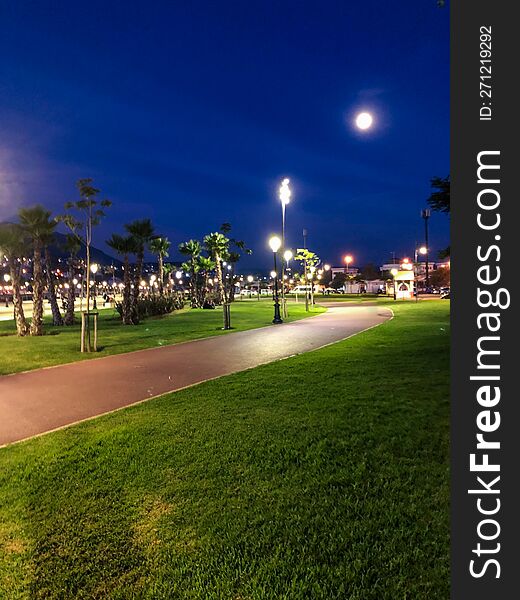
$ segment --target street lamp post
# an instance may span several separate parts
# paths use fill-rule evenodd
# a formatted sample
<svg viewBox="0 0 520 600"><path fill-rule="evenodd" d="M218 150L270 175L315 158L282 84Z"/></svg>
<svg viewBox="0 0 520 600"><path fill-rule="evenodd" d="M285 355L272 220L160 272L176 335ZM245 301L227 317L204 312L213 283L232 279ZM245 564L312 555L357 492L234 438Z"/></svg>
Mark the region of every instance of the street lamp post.
<svg viewBox="0 0 520 600"><path fill-rule="evenodd" d="M293 252L290 250L285 250L283 255L283 259L288 272L289 270L289 262L293 257ZM282 285L285 291L285 282L288 278L288 276L284 273L282 277ZM284 307L285 305L284 317L285 319L288 315L288 314L285 295L284 296Z"/></svg>
<svg viewBox="0 0 520 600"><path fill-rule="evenodd" d="M350 263L352 263L353 259L354 258L350 255L346 255L344 258L345 265L345 295L347 292L347 287L348 271Z"/></svg>
<svg viewBox="0 0 520 600"><path fill-rule="evenodd" d="M96 263L92 263L90 267L90 269L93 275L93 309L97 311L96 292L96 274L98 270L98 264Z"/></svg>
<svg viewBox="0 0 520 600"><path fill-rule="evenodd" d="M289 187L290 179L284 178L279 189L279 196L282 208L282 237L281 246L283 255L281 273L282 297L282 310L284 318L288 317L285 296L285 217L287 204L289 204L291 196L291 191Z"/></svg>
<svg viewBox="0 0 520 600"><path fill-rule="evenodd" d="M331 268L331 267L329 264L325 264L323 268L324 268L325 273L327 274L326 277L328 280L328 274ZM331 287L330 286L332 279L332 277L330 281L328 281L327 287ZM327 295L329 295L329 292L327 292Z"/></svg>
<svg viewBox="0 0 520 600"><path fill-rule="evenodd" d="M278 294L278 281L277 262L276 257L279 250L281 246L281 242L280 238L276 236L272 236L269 241L269 244L273 252L274 264L274 313L273 324L283 323L280 313L280 308Z"/></svg>
<svg viewBox="0 0 520 600"><path fill-rule="evenodd" d="M396 281L396 277L398 273L398 270L394 268L390 271L393 277L393 298L395 302L397 298Z"/></svg>
<svg viewBox="0 0 520 600"><path fill-rule="evenodd" d="M247 279L249 286L249 296L251 299L251 285L254 280L254 277L251 275L250 274L247 278Z"/></svg>
<svg viewBox="0 0 520 600"><path fill-rule="evenodd" d="M424 220L425 228L425 249L426 247L425 259L426 277L425 279L426 287L429 287L429 253L428 230L428 220L431 215L430 209L423 209L421 212L421 216Z"/></svg>
<svg viewBox="0 0 520 600"><path fill-rule="evenodd" d="M416 244L415 251L414 261L415 269L415 274L414 272L416 283L416 301L418 301L418 287L419 268L418 270L419 264L419 255L424 255L428 252L426 246L422 246L418 249Z"/></svg>

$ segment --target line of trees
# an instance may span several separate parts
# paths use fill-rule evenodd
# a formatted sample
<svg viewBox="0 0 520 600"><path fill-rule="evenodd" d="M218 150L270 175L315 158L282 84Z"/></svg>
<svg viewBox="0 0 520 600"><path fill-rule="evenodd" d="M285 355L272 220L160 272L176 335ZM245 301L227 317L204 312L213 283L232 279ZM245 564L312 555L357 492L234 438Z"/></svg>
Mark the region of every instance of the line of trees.
<svg viewBox="0 0 520 600"><path fill-rule="evenodd" d="M182 269L189 275L189 289L191 308L198 308L210 304L223 305L224 330L231 327L229 305L234 299L235 284L237 280L236 271L236 264L240 259L242 253L250 254L251 250L246 247L244 242L229 236L232 226L228 223L224 223L219 231L213 232L205 236L202 241L191 239L180 244L179 252L188 258L182 265ZM209 285L211 280L213 286Z"/></svg>
<svg viewBox="0 0 520 600"><path fill-rule="evenodd" d="M51 309L53 326L74 325L74 305L76 294L74 279L74 272L82 267L84 271L86 311L90 311L91 285L91 249L93 230L105 216L112 202L100 198L100 190L94 187L92 179L81 179L76 183L79 199L65 204L65 213L53 217L50 211L40 205L19 209L17 223L0 224L0 253L5 256L9 265L16 329L18 336L43 336L44 295L46 290ZM164 260L168 258L171 244L167 238L158 234L150 219L137 219L125 225L123 234L114 233L106 242L121 258L123 265L122 299L118 307L124 325L139 324L143 314L153 314L155 303L159 315L184 304L184 295L173 292L171 285L165 286L165 276L171 281L173 266ZM191 239L180 244L178 251L187 258L181 268L188 274L190 303L193 308L201 307L208 303L228 306L234 300L235 266L243 252L250 253L243 242L230 236L231 226L225 222L219 230L206 235L202 241ZM68 231L63 249L67 255L66 303L63 315L58 302L52 268L51 246L55 243L55 229L61 222ZM144 258L147 250L156 256L158 265L157 290L152 299L146 298L142 286ZM32 317L29 322L24 313L22 282L23 258L32 257ZM225 310L224 327L229 328L229 310ZM81 249L85 250L86 261L79 259Z"/></svg>

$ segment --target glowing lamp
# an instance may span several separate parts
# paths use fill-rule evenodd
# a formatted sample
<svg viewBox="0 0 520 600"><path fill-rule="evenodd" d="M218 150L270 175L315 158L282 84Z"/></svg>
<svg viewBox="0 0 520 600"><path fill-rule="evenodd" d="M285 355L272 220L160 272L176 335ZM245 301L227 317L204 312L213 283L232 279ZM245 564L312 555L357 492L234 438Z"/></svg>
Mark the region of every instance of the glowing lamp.
<svg viewBox="0 0 520 600"><path fill-rule="evenodd" d="M281 239L277 236L272 236L269 240L269 245L271 249L274 253L278 252L281 246Z"/></svg>

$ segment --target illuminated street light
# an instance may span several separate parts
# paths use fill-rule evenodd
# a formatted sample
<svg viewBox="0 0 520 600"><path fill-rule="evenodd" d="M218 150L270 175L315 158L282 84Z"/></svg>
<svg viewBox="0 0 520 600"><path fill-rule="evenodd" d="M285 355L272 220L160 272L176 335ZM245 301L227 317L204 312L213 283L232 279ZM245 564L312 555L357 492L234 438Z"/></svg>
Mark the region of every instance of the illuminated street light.
<svg viewBox="0 0 520 600"><path fill-rule="evenodd" d="M274 292L275 290L274 299L274 313L273 324L278 324L283 322L280 315L280 309L278 297L278 286L277 267L277 263L276 259L277 255L282 243L278 236L272 236L269 240L269 245L273 253L274 265L274 270L271 274L274 280Z"/></svg>
<svg viewBox="0 0 520 600"><path fill-rule="evenodd" d="M426 252L424 253L425 257L425 266L426 270L425 277L425 281L426 287L429 287L429 252L428 229L428 221L431 215L431 209L422 209L421 212L421 216L424 220L425 230L425 246Z"/></svg>
<svg viewBox="0 0 520 600"><path fill-rule="evenodd" d="M279 237L277 236L272 236L269 240L269 245L273 253L277 253L281 246L281 241Z"/></svg>
<svg viewBox="0 0 520 600"><path fill-rule="evenodd" d="M345 270L345 295L347 292L347 286L348 272L349 266L353 261L353 256L349 254L348 254L344 256Z"/></svg>
<svg viewBox="0 0 520 600"><path fill-rule="evenodd" d="M288 259L285 258L285 233L286 207L290 201L292 193L289 187L290 180L288 178L284 178L279 189L279 198L281 202L282 210L282 240L281 244L283 256L281 272L282 278L282 309L284 318L288 316L285 297L285 286L284 282L285 268L287 262L292 256Z"/></svg>
<svg viewBox="0 0 520 600"><path fill-rule="evenodd" d="M283 206L289 204L292 193L289 187L290 182L289 178L284 178L281 183L279 190L279 198Z"/></svg>
<svg viewBox="0 0 520 600"><path fill-rule="evenodd" d="M90 271L92 272L93 276L93 309L97 311L97 300L96 295L97 297L96 282L96 275L100 266L96 263L92 263L90 266Z"/></svg>

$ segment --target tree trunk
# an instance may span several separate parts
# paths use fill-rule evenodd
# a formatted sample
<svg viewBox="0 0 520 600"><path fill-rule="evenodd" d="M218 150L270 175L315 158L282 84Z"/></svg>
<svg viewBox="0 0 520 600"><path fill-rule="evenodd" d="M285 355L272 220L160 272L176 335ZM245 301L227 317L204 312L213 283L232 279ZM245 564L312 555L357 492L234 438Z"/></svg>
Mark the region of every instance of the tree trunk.
<svg viewBox="0 0 520 600"><path fill-rule="evenodd" d="M159 283L159 292L161 296L164 294L164 274L163 261L163 257L160 253L158 256Z"/></svg>
<svg viewBox="0 0 520 600"><path fill-rule="evenodd" d="M46 274L48 294L51 308L54 326L63 326L64 322L58 305L54 283L52 278L51 261L50 253L48 248L46 245L44 249L45 258Z"/></svg>
<svg viewBox="0 0 520 600"><path fill-rule="evenodd" d="M10 271L13 293L14 318L17 331L17 335L22 337L27 335L29 332L29 326L25 317L23 306L23 302L20 287L20 276L19 269L13 259L10 262Z"/></svg>
<svg viewBox="0 0 520 600"><path fill-rule="evenodd" d="M67 291L67 307L64 320L64 323L66 326L70 326L74 324L74 314L75 292L73 280L74 280L74 270L73 268L74 260L71 255L69 259L68 274L68 285L69 287Z"/></svg>
<svg viewBox="0 0 520 600"><path fill-rule="evenodd" d="M206 300L207 295L208 283L209 275L207 271L205 271L202 279L202 283L199 288L197 292L198 302L198 306L201 307L203 306Z"/></svg>
<svg viewBox="0 0 520 600"><path fill-rule="evenodd" d="M139 297L139 288L142 277L142 272L144 257L144 255L141 251L137 256L136 267L136 271L134 281L134 285L133 294L131 294L131 320L133 324L139 324L139 316L138 311L137 304Z"/></svg>
<svg viewBox="0 0 520 600"><path fill-rule="evenodd" d="M224 283L222 273L222 267L220 257L217 253L215 256L216 269L218 284L216 287L217 301L218 304L222 304L225 299L225 294Z"/></svg>
<svg viewBox="0 0 520 600"><path fill-rule="evenodd" d="M129 268L129 261L128 256L125 256L124 261L124 283L122 305L122 321L124 325L129 325L133 324L132 316L131 295L131 280Z"/></svg>
<svg viewBox="0 0 520 600"><path fill-rule="evenodd" d="M235 294L234 275L235 277L234 268L234 264L232 263L231 262L232 268L230 272L230 280L229 287L228 302L234 302L235 298Z"/></svg>
<svg viewBox="0 0 520 600"><path fill-rule="evenodd" d="M190 263L191 266L190 271L190 294L191 308L197 308L200 306L199 302L197 284L197 275L195 265L195 261L192 256Z"/></svg>
<svg viewBox="0 0 520 600"><path fill-rule="evenodd" d="M33 311L30 329L30 334L33 336L39 336L43 335L43 282L41 256L41 245L39 242L35 242L34 246L33 261Z"/></svg>

